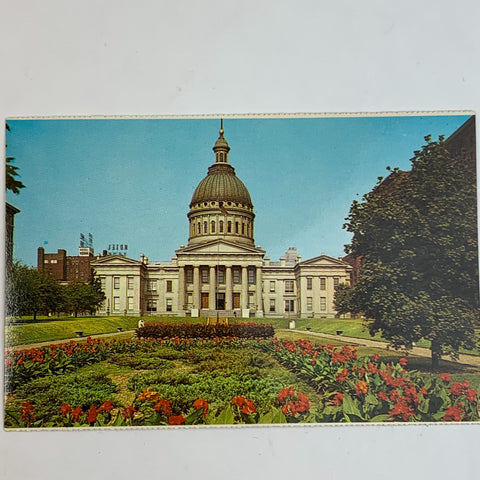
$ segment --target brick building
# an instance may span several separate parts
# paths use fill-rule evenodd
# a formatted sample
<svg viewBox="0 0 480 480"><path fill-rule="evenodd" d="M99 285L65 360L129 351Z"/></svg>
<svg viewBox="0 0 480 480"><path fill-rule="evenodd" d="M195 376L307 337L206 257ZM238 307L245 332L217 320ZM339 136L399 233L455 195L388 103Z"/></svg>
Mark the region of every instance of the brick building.
<svg viewBox="0 0 480 480"><path fill-rule="evenodd" d="M62 249L58 249L57 253L45 253L44 247L39 247L37 255L37 271L47 273L54 277L57 281L67 283L77 279L85 282L88 281L90 274L90 262L95 259L92 248L88 247L80 247L78 256L67 256L66 250Z"/></svg>

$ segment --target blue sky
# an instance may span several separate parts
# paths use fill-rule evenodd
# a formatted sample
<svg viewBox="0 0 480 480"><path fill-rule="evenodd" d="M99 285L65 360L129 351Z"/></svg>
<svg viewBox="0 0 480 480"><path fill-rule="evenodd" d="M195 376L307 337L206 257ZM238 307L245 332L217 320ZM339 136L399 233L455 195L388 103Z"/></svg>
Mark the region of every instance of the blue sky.
<svg viewBox="0 0 480 480"><path fill-rule="evenodd" d="M7 191L7 201L21 210L15 220L14 257L23 263L36 266L36 252L40 245L49 253L63 247L71 255L77 255L80 233L93 233L95 252L100 252L113 243L128 244L128 256L137 260L142 252L151 260L169 260L180 245L188 243L188 207L194 190L214 160L212 148L218 136L220 119L100 119L8 120L11 131L7 133L7 155L14 157L25 188L16 196ZM421 147L427 134L448 136L468 119L468 115L450 116L422 116L319 118L224 118L225 137L231 148L229 159L237 174L250 191L255 211L255 243L262 246L272 260L278 260L288 247L295 246L304 260L325 253L332 256L342 256L344 244L350 242L350 236L342 227L352 202L373 188L378 176L387 176L386 166L409 169L413 151Z"/></svg>

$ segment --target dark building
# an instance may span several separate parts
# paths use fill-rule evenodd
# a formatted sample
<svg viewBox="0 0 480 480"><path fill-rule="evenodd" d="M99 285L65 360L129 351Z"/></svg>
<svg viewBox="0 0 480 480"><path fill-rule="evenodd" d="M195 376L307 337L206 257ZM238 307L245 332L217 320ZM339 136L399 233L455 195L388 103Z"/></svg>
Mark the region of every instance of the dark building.
<svg viewBox="0 0 480 480"><path fill-rule="evenodd" d="M12 264L13 260L13 247L14 243L13 239L14 233L14 216L21 211L8 203L6 203L5 222L6 227L5 234L5 245L6 261L6 265Z"/></svg>
<svg viewBox="0 0 480 480"><path fill-rule="evenodd" d="M58 282L70 282L74 280L80 280L86 282L90 275L90 264L95 258L91 248L80 248L80 256L67 256L66 250L60 249L55 253L45 253L44 247L39 247L37 258L37 271L47 273L54 277Z"/></svg>

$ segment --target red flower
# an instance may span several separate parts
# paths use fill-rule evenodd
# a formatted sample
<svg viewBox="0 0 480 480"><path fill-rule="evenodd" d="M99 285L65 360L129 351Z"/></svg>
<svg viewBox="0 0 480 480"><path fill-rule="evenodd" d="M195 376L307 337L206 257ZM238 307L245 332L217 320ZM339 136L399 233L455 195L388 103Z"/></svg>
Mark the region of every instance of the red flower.
<svg viewBox="0 0 480 480"><path fill-rule="evenodd" d="M380 355L378 353L374 353L371 357L371 358L373 362L378 362L380 358Z"/></svg>
<svg viewBox="0 0 480 480"><path fill-rule="evenodd" d="M92 405L89 410L86 421L86 423L92 424L90 423L95 423L97 419L97 412L98 414L96 407L93 405Z"/></svg>
<svg viewBox="0 0 480 480"><path fill-rule="evenodd" d="M245 404L241 409L241 410L243 413L248 415L256 413L256 408L253 401L254 400L248 399Z"/></svg>
<svg viewBox="0 0 480 480"><path fill-rule="evenodd" d="M400 416L404 421L408 421L413 415L414 417L414 408L407 404L407 403L404 399L400 399L395 405L393 409L389 412L390 415L399 417Z"/></svg>
<svg viewBox="0 0 480 480"><path fill-rule="evenodd" d="M470 384L468 380L465 380L463 383L463 385L464 389L468 389L470 386Z"/></svg>
<svg viewBox="0 0 480 480"><path fill-rule="evenodd" d="M34 410L34 406L27 400L27 401L22 403L22 406L20 410L21 416L20 418L22 422L29 424L35 419L34 415L33 414Z"/></svg>
<svg viewBox="0 0 480 480"><path fill-rule="evenodd" d="M207 414L208 406L209 408L209 403L205 400L203 398L199 398L201 399L197 399L194 403L193 406L195 410L199 410L203 408L203 417L206 418Z"/></svg>
<svg viewBox="0 0 480 480"><path fill-rule="evenodd" d="M68 404L64 404L61 408L62 417L65 417L67 414L72 413L72 409L70 405Z"/></svg>
<svg viewBox="0 0 480 480"><path fill-rule="evenodd" d="M169 425L181 425L186 422L186 417L182 416L184 415L180 415L174 416L173 415L169 417Z"/></svg>
<svg viewBox="0 0 480 480"><path fill-rule="evenodd" d="M428 393L427 389L424 387L423 386L420 390L420 393L424 395L427 395Z"/></svg>
<svg viewBox="0 0 480 480"><path fill-rule="evenodd" d="M162 412L162 410L165 415L171 414L172 412L171 405L171 401L169 400L161 399L154 407L154 409L158 412Z"/></svg>
<svg viewBox="0 0 480 480"><path fill-rule="evenodd" d="M406 366L408 363L408 359L404 357L400 358L398 363L402 366Z"/></svg>
<svg viewBox="0 0 480 480"><path fill-rule="evenodd" d="M243 396L237 396L232 399L232 402L240 408L246 404L246 398Z"/></svg>
<svg viewBox="0 0 480 480"><path fill-rule="evenodd" d="M445 421L461 421L462 410L457 406L453 405L448 408L445 412L443 419Z"/></svg>
<svg viewBox="0 0 480 480"><path fill-rule="evenodd" d="M337 393L334 398L333 403L334 405L339 406L343 404L343 400L344 396L342 393Z"/></svg>
<svg viewBox="0 0 480 480"><path fill-rule="evenodd" d="M80 407L76 407L73 411L72 413L73 415L73 421L76 422L77 422L79 417L83 412L81 408Z"/></svg>
<svg viewBox="0 0 480 480"><path fill-rule="evenodd" d="M113 409L113 401L109 400L107 400L99 407L98 412L99 413L105 412L110 413Z"/></svg>
<svg viewBox="0 0 480 480"><path fill-rule="evenodd" d="M468 401L472 403L477 401L477 391L474 389L469 389L465 394L466 397Z"/></svg>
<svg viewBox="0 0 480 480"><path fill-rule="evenodd" d="M388 396L385 392L381 391L378 394L378 398L379 400L384 401L388 400Z"/></svg>
<svg viewBox="0 0 480 480"><path fill-rule="evenodd" d="M123 410L121 414L123 419L125 420L129 419L133 419L134 415L136 411L136 408L131 405L130 405Z"/></svg>
<svg viewBox="0 0 480 480"><path fill-rule="evenodd" d="M451 381L449 373L442 373L440 376L441 380L445 383L449 383Z"/></svg>
<svg viewBox="0 0 480 480"><path fill-rule="evenodd" d="M343 369L342 371L337 373L336 376L336 380L341 383L343 383L346 379L347 378L349 373L347 369Z"/></svg>
<svg viewBox="0 0 480 480"><path fill-rule="evenodd" d="M455 396L460 396L463 391L463 386L462 384L458 382L454 382L451 386L450 389L450 393Z"/></svg>
<svg viewBox="0 0 480 480"><path fill-rule="evenodd" d="M376 365L372 363L369 363L368 366L368 370L370 374L375 375L377 373L378 369Z"/></svg>

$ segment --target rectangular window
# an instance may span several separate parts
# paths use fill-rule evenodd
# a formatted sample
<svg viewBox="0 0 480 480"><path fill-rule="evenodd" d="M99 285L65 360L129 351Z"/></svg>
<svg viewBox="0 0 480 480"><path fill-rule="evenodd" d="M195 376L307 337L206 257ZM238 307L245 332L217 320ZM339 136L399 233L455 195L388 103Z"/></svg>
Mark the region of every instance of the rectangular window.
<svg viewBox="0 0 480 480"><path fill-rule="evenodd" d="M225 271L224 267L219 267L218 270L218 283L221 284L225 284Z"/></svg>
<svg viewBox="0 0 480 480"><path fill-rule="evenodd" d="M57 263L57 260L56 259L52 259L50 263L55 264Z"/></svg>
<svg viewBox="0 0 480 480"><path fill-rule="evenodd" d="M101 288L104 292L106 288L106 279L103 275L101 278L100 276Z"/></svg>
<svg viewBox="0 0 480 480"><path fill-rule="evenodd" d="M276 286L276 282L274 281L270 281L270 290L268 290L272 293L276 292L275 291Z"/></svg>
<svg viewBox="0 0 480 480"><path fill-rule="evenodd" d="M294 300L285 300L285 312L294 312Z"/></svg>
<svg viewBox="0 0 480 480"><path fill-rule="evenodd" d="M114 277L114 289L119 289L120 287L120 277Z"/></svg>
<svg viewBox="0 0 480 480"><path fill-rule="evenodd" d="M240 284L241 282L241 273L239 268L234 268L233 271L233 283L236 284Z"/></svg>
<svg viewBox="0 0 480 480"><path fill-rule="evenodd" d="M113 300L113 310L115 311L119 311L120 309L120 297L114 297Z"/></svg>
<svg viewBox="0 0 480 480"><path fill-rule="evenodd" d="M166 311L170 312L172 311L173 301L172 299L166 299Z"/></svg>
<svg viewBox="0 0 480 480"><path fill-rule="evenodd" d="M326 297L320 297L320 312L321 310L323 312L327 310L326 301Z"/></svg>
<svg viewBox="0 0 480 480"><path fill-rule="evenodd" d="M312 289L312 277L307 277L307 289L310 290Z"/></svg>
<svg viewBox="0 0 480 480"><path fill-rule="evenodd" d="M248 283L251 284L255 284L256 278L256 273L255 268L248 268Z"/></svg>
<svg viewBox="0 0 480 480"><path fill-rule="evenodd" d="M187 293L187 308L193 308L193 294L191 293Z"/></svg>
<svg viewBox="0 0 480 480"><path fill-rule="evenodd" d="M147 283L147 291L150 292L156 292L157 290L157 282L155 278L155 280L150 279Z"/></svg>
<svg viewBox="0 0 480 480"><path fill-rule="evenodd" d="M250 308L254 308L255 306L255 298L253 293L249 293L248 296L248 307Z"/></svg>
<svg viewBox="0 0 480 480"><path fill-rule="evenodd" d="M276 308L276 303L275 299L270 299L270 312L275 312Z"/></svg>
<svg viewBox="0 0 480 480"><path fill-rule="evenodd" d="M128 276L127 279L127 287L130 291L131 290L134 288L134 277L132 276Z"/></svg>
<svg viewBox="0 0 480 480"><path fill-rule="evenodd" d="M188 268L185 270L186 276L186 283L191 284L193 283L193 270L192 268Z"/></svg>
<svg viewBox="0 0 480 480"><path fill-rule="evenodd" d="M320 290L326 290L326 279L325 277L321 277L320 280Z"/></svg>
<svg viewBox="0 0 480 480"><path fill-rule="evenodd" d="M128 297L128 310L131 311L134 309L134 297Z"/></svg>
<svg viewBox="0 0 480 480"><path fill-rule="evenodd" d="M313 298L311 297L307 297L307 311L312 311L313 309Z"/></svg>
<svg viewBox="0 0 480 480"><path fill-rule="evenodd" d="M173 284L172 280L167 280L166 283L166 292L171 293L173 290Z"/></svg>
<svg viewBox="0 0 480 480"><path fill-rule="evenodd" d="M201 271L201 282L205 284L209 283L209 269L207 268L202 268Z"/></svg>
<svg viewBox="0 0 480 480"><path fill-rule="evenodd" d="M147 303L147 311L150 312L156 312L157 310L157 301L155 300L148 300Z"/></svg>
<svg viewBox="0 0 480 480"><path fill-rule="evenodd" d="M285 293L293 293L294 291L294 281L292 280L285 280Z"/></svg>
<svg viewBox="0 0 480 480"><path fill-rule="evenodd" d="M334 290L336 290L338 288L339 284L339 277L335 277L333 278L334 286Z"/></svg>

